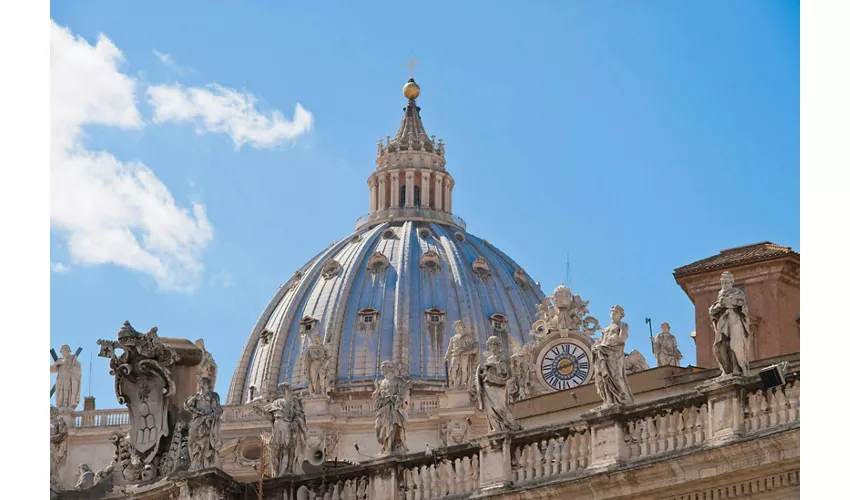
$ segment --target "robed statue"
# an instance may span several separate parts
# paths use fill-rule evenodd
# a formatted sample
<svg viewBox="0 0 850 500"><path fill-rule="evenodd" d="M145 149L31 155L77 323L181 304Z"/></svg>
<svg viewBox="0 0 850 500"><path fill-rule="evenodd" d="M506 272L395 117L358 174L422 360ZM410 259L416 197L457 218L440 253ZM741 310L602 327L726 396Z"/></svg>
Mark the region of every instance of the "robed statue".
<svg viewBox="0 0 850 500"><path fill-rule="evenodd" d="M50 369L51 373L56 373L55 394L55 406L61 410L74 409L78 406L80 400L81 366L76 356L71 354L71 348L67 345L62 345L60 349L61 357L52 364Z"/></svg>
<svg viewBox="0 0 850 500"><path fill-rule="evenodd" d="M385 361L380 365L385 379L375 381L375 389L372 395L376 416L375 429L377 440L380 446L380 455L401 454L408 452L406 442L407 412L410 394L410 380L397 374L395 365L390 361Z"/></svg>
<svg viewBox="0 0 850 500"><path fill-rule="evenodd" d="M604 328L599 339L592 345L591 350L595 374L594 378L597 391L603 403L603 407L615 405L628 405L633 403L633 396L627 382L626 373L625 350L625 343L628 337L628 324L622 321L625 315L624 310L621 306L616 305L611 308L610 316L611 324Z"/></svg>
<svg viewBox="0 0 850 500"><path fill-rule="evenodd" d="M661 333L656 336L652 339L653 350L656 358L657 366L680 366L680 362L683 356L677 346L676 338L670 332L670 325L665 322L661 324Z"/></svg>
<svg viewBox="0 0 850 500"><path fill-rule="evenodd" d="M472 374L478 359L479 350L478 341L470 335L468 327L461 321L459 320L454 323L456 333L450 340L447 349L445 359L448 364L448 382L449 388L471 388L473 378Z"/></svg>
<svg viewBox="0 0 850 500"><path fill-rule="evenodd" d="M330 351L327 345L322 343L322 338L318 333L314 333L311 338L312 342L305 351L303 364L304 376L306 378L309 392L312 395L325 395L328 391L327 383L328 369L330 358Z"/></svg>
<svg viewBox="0 0 850 500"><path fill-rule="evenodd" d="M305 453L307 438L307 429L306 418L300 396L293 395L288 384L281 384L280 388L283 395L264 407L254 407L254 410L272 422L273 430L271 438L271 448L272 466L278 476L286 474L298 474L302 472L301 466Z"/></svg>
<svg viewBox="0 0 850 500"><path fill-rule="evenodd" d="M718 294L718 299L709 307L709 313L715 333L715 339L713 349L722 375L746 375L748 370L749 322L748 310L744 292L734 286L734 278L731 272L726 271L721 276L721 289Z"/></svg>
<svg viewBox="0 0 850 500"><path fill-rule="evenodd" d="M520 425L516 422L508 405L508 383L511 378L510 361L502 351L502 341L495 335L488 338L486 345L488 350L487 356L483 363L477 366L476 372L478 408L484 412L491 432L516 431L521 429Z"/></svg>
<svg viewBox="0 0 850 500"><path fill-rule="evenodd" d="M184 409L190 413L192 418L189 424L188 443L188 448L190 459L190 470L197 470L220 467L219 450L221 446L221 436L220 423L222 412L219 395L212 390L212 380L207 377L200 377L198 392L189 397L184 404Z"/></svg>

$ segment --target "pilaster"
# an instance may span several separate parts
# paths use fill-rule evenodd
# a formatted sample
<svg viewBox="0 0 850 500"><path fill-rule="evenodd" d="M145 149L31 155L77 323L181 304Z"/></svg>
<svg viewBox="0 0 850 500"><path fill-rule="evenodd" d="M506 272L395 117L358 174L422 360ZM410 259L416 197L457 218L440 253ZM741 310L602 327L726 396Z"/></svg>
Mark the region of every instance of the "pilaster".
<svg viewBox="0 0 850 500"><path fill-rule="evenodd" d="M422 207L426 208L430 208L430 172L426 170L422 172L421 189Z"/></svg>
<svg viewBox="0 0 850 500"><path fill-rule="evenodd" d="M717 444L736 439L743 433L744 427L743 402L745 377L728 375L715 378L698 387L698 391L706 394L708 402L708 428L706 438L707 442Z"/></svg>
<svg viewBox="0 0 850 500"><path fill-rule="evenodd" d="M441 211L443 210L443 174L439 173L435 173L435 204L434 209Z"/></svg>
<svg viewBox="0 0 850 500"><path fill-rule="evenodd" d="M623 423L623 414L624 406L615 405L594 410L581 416L587 423L591 433L591 459L590 468L611 468L624 465L629 456L629 452L626 440L627 435Z"/></svg>
<svg viewBox="0 0 850 500"><path fill-rule="evenodd" d="M491 494L510 487L512 483L510 446L511 442L511 435L507 432L489 434L477 440L480 446L479 457L479 485L478 494Z"/></svg>
<svg viewBox="0 0 850 500"><path fill-rule="evenodd" d="M414 170L405 170L405 194L404 207L414 207Z"/></svg>

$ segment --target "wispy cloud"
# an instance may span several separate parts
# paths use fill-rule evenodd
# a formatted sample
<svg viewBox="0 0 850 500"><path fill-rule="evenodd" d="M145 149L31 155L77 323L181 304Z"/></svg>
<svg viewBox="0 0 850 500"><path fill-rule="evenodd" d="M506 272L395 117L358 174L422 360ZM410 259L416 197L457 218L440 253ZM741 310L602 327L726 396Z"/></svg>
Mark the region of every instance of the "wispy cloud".
<svg viewBox="0 0 850 500"><path fill-rule="evenodd" d="M118 70L124 55L104 34L92 45L51 21L51 227L67 235L67 245L73 261L89 264L114 264L152 275L163 289L191 290L198 284L203 271L200 255L214 234L203 204L193 203L189 209L178 206L168 189L148 166L138 162L123 162L107 151L92 151L86 148L84 129L87 125L96 124L132 130L141 128L143 123L136 105L136 80Z"/></svg>
<svg viewBox="0 0 850 500"><path fill-rule="evenodd" d="M153 52L165 67L181 76L185 76L199 73L194 68L177 63L176 59L170 54L160 52L154 49Z"/></svg>
<svg viewBox="0 0 850 500"><path fill-rule="evenodd" d="M293 140L312 129L313 115L300 105L296 104L293 120L287 120L280 111L274 109L267 112L261 112L256 108L257 100L251 93L243 93L216 84L212 84L202 88L187 88L178 84L150 86L147 91L148 99L154 110L153 122L181 121L194 123L198 133L219 133L228 134L238 149L245 144L258 148L271 148Z"/></svg>
<svg viewBox="0 0 850 500"><path fill-rule="evenodd" d="M55 262L57 263L51 263L51 271L60 274L66 273L70 271L71 267L64 264L60 262Z"/></svg>
<svg viewBox="0 0 850 500"><path fill-rule="evenodd" d="M235 285L235 281L230 273L224 270L223 270L211 276L210 281L210 285L215 286L222 288L229 288Z"/></svg>

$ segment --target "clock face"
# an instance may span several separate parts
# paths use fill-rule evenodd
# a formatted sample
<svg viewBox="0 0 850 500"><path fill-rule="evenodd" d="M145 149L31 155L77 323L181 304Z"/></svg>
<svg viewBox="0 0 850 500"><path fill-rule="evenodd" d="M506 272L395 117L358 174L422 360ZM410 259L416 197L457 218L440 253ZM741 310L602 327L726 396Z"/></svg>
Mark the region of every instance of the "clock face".
<svg viewBox="0 0 850 500"><path fill-rule="evenodd" d="M542 379L551 387L557 390L563 390L580 386L588 377L590 366L590 359L588 354L582 346L567 342L553 345L543 356L540 365Z"/></svg>

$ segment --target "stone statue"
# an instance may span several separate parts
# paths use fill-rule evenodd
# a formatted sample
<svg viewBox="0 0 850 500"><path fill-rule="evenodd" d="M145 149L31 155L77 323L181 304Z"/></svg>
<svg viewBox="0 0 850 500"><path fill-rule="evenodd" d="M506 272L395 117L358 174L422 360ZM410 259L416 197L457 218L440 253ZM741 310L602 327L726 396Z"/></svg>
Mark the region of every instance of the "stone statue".
<svg viewBox="0 0 850 500"><path fill-rule="evenodd" d="M209 390L215 390L216 379L218 370L217 365L211 354L205 348L204 339L197 339L194 344L200 348L203 354L202 360L197 366L197 379L198 391L201 391L201 380L204 376L210 380Z"/></svg>
<svg viewBox="0 0 850 500"><path fill-rule="evenodd" d="M176 385L171 374L171 369L180 359L175 349L163 343L157 334L157 328L153 327L145 334L139 333L126 320L117 333L118 341L97 340L101 348L99 356L110 358L110 372L115 378L114 386L118 403L127 405L130 425L128 436L129 459L121 461L119 475L129 482L152 479L188 466L180 455L186 444L185 428L169 398L176 393ZM116 350L120 350L121 354L116 356Z"/></svg>
<svg viewBox="0 0 850 500"><path fill-rule="evenodd" d="M734 286L734 278L731 272L726 271L721 276L721 289L715 302L709 309L709 313L715 333L714 353L720 367L722 375L746 375L748 370L749 322L748 310L744 292Z"/></svg>
<svg viewBox="0 0 850 500"><path fill-rule="evenodd" d="M646 359L638 350L633 350L632 352L625 356L625 368L626 374L630 374L651 369L651 368Z"/></svg>
<svg viewBox="0 0 850 500"><path fill-rule="evenodd" d="M327 377L330 359L330 350L328 346L322 343L322 338L317 332L312 334L312 343L306 350L304 354L304 376L306 379L310 395L326 395L328 391Z"/></svg>
<svg viewBox="0 0 850 500"><path fill-rule="evenodd" d="M62 345L60 349L61 357L52 364L50 371L57 374L55 386L55 406L60 409L67 410L73 410L78 406L80 399L81 366L75 355L71 355L71 348L67 345Z"/></svg>
<svg viewBox="0 0 850 500"><path fill-rule="evenodd" d="M94 486L95 475L88 464L82 462L78 467L79 476L77 481L75 485L75 489L80 490L88 489Z"/></svg>
<svg viewBox="0 0 850 500"><path fill-rule="evenodd" d="M680 366L680 362L683 357L677 346L676 338L670 332L670 325L665 322L661 324L661 333L656 336L652 340L653 350L656 358L657 366Z"/></svg>
<svg viewBox="0 0 850 500"><path fill-rule="evenodd" d="M483 364L479 364L476 369L477 379L477 388L478 408L485 413L491 432L516 431L521 429L520 425L514 420L512 413L508 406L508 382L511 378L510 364L506 356L501 351L501 340L496 336L490 336L487 341L488 355Z"/></svg>
<svg viewBox="0 0 850 500"><path fill-rule="evenodd" d="M67 458L67 442L68 430L67 425L63 418L58 415L58 410L55 406L50 408L51 418L50 443L51 444L50 459L50 476L51 486L57 489L60 484L59 471L64 464Z"/></svg>
<svg viewBox="0 0 850 500"><path fill-rule="evenodd" d="M188 398L184 405L184 409L192 415L192 419L189 424L188 439L188 449L190 457L190 470L197 470L220 467L219 452L221 445L220 423L222 411L219 395L211 389L211 380L207 377L202 377L199 382L200 388L198 392Z"/></svg>
<svg viewBox="0 0 850 500"><path fill-rule="evenodd" d="M511 346L510 369L512 376L509 382L508 389L509 400L513 403L527 398L531 396L531 375L533 370L531 356L532 343L528 343L524 345L520 344L514 337L510 337Z"/></svg>
<svg viewBox="0 0 850 500"><path fill-rule="evenodd" d="M398 375L395 365L390 361L385 361L380 365L385 379L375 381L375 388L372 397L376 414L375 429L377 440L380 446L380 455L397 454L402 454L408 451L406 444L407 409L409 404L410 390L410 380Z"/></svg>
<svg viewBox="0 0 850 500"><path fill-rule="evenodd" d="M449 388L471 388L473 370L478 360L479 350L478 342L471 336L467 327L462 321L458 320L454 323L456 333L450 340L447 349L445 359L448 363L448 382Z"/></svg>
<svg viewBox="0 0 850 500"><path fill-rule="evenodd" d="M279 387L282 396L263 407L255 406L254 410L271 422L273 428L270 445L272 462L271 466L278 477L287 474L300 474L307 441L307 427L305 414L300 396L292 394L290 386L282 383Z"/></svg>
<svg viewBox="0 0 850 500"><path fill-rule="evenodd" d="M603 402L602 407L617 405L628 405L633 403L633 396L627 382L625 366L625 355L624 348L628 335L628 325L622 321L625 315L623 307L616 305L611 308L611 324L603 330L599 339L593 345L591 350L595 373L594 377L597 391Z"/></svg>

